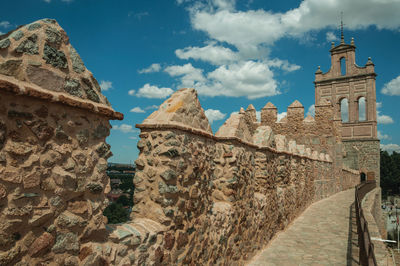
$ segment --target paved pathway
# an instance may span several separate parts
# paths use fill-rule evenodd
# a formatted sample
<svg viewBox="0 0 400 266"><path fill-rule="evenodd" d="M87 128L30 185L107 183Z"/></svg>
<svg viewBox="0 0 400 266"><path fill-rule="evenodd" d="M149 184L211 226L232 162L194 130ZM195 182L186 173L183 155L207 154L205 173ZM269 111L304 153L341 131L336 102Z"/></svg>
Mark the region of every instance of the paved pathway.
<svg viewBox="0 0 400 266"><path fill-rule="evenodd" d="M356 229L354 215L354 188L337 194L313 204L306 209L301 216L296 219L286 230L280 233L258 254L250 261L249 265L269 265L273 266L294 265L358 265L358 251L355 246L357 241Z"/></svg>

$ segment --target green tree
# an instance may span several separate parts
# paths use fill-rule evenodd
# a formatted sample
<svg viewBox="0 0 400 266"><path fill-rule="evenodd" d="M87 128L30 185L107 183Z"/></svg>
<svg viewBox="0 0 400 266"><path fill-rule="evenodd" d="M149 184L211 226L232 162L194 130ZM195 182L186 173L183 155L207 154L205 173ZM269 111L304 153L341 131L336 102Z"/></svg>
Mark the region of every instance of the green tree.
<svg viewBox="0 0 400 266"><path fill-rule="evenodd" d="M107 217L108 219L108 223L113 224L117 223L121 223L125 222L129 220L129 214L128 210L124 208L122 204L118 203L112 203L104 210L103 215Z"/></svg>
<svg viewBox="0 0 400 266"><path fill-rule="evenodd" d="M133 204L133 203L127 196L123 195L119 197L116 201L117 204L121 204L123 206L132 206Z"/></svg>
<svg viewBox="0 0 400 266"><path fill-rule="evenodd" d="M386 151L381 151L380 153L381 157L380 162L380 172L381 180L382 194L386 197L389 195L400 194L400 153L394 152L390 154Z"/></svg>

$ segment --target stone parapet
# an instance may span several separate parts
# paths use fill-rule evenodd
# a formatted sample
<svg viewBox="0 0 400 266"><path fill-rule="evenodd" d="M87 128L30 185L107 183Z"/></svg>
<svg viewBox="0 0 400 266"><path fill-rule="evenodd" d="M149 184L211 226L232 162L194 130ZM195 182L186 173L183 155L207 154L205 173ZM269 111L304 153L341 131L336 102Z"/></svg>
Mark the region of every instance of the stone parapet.
<svg viewBox="0 0 400 266"><path fill-rule="evenodd" d="M378 265L387 265L388 257L391 257L388 249L383 242L375 239L386 239L386 233L385 233L383 217L381 211L381 188L377 187L365 195L361 205L365 218L368 223L368 228L371 239L374 246L374 251L375 255Z"/></svg>

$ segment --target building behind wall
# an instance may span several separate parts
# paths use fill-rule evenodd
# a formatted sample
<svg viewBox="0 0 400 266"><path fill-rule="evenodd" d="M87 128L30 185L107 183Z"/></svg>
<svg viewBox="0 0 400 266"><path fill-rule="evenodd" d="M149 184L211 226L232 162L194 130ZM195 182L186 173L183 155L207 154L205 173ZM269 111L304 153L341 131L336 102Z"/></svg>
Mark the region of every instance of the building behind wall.
<svg viewBox="0 0 400 266"><path fill-rule="evenodd" d="M342 119L341 127L343 160L343 164L353 169L358 170L366 174L368 179L376 179L378 184L380 184L380 145L377 135L376 94L375 80L377 75L374 70L374 65L370 57L364 67L357 66L355 59L355 50L356 48L353 37L350 44L345 43L344 38L342 33L341 43L336 46L332 41L331 56L331 67L329 71L324 74L319 67L315 75L315 102L317 106L324 99L331 101L335 109L335 115L337 119Z"/></svg>

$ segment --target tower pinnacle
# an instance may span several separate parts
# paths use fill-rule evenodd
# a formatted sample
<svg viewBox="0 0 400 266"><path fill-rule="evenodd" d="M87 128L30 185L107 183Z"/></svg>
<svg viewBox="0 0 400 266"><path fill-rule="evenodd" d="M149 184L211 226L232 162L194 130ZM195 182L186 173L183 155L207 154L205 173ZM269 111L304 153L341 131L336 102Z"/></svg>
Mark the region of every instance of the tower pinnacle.
<svg viewBox="0 0 400 266"><path fill-rule="evenodd" d="M344 25L343 22L343 12L341 12L341 44L344 44L345 43L344 40L343 25Z"/></svg>

